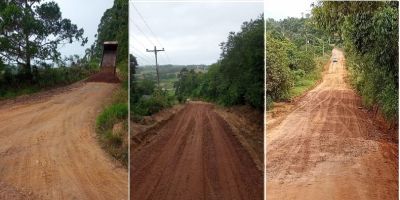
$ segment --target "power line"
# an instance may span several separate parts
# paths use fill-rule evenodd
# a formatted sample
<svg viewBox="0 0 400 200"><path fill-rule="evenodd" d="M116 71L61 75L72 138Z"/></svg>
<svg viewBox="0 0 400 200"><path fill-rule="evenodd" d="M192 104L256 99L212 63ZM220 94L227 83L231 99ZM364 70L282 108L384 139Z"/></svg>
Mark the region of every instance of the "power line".
<svg viewBox="0 0 400 200"><path fill-rule="evenodd" d="M136 50L138 49L133 49L137 52L136 53L132 53L133 55L139 58L144 61L145 61L145 63L149 64L153 62L151 61L149 61L147 57L146 59L146 56L143 56L146 54L141 54L140 51Z"/></svg>
<svg viewBox="0 0 400 200"><path fill-rule="evenodd" d="M138 15L139 15L142 20L153 36L158 43L162 46L164 46L157 38L152 30L142 15L137 8L133 5L132 5L135 10L136 10Z"/></svg>
<svg viewBox="0 0 400 200"><path fill-rule="evenodd" d="M144 44L140 42L141 41L132 35L131 37L135 39L133 42L133 47L135 47L135 43L139 44L143 49L147 49L146 48ZM145 55L149 57L149 55L147 54L143 54Z"/></svg>
<svg viewBox="0 0 400 200"><path fill-rule="evenodd" d="M136 54L134 54L134 55L142 57L142 59L149 63L152 63L148 61L150 60L151 62L152 58L147 54L142 53L140 50L139 50L134 47L132 47L135 52L131 52Z"/></svg>
<svg viewBox="0 0 400 200"><path fill-rule="evenodd" d="M155 45L154 48L154 50L150 50L146 49L147 52L154 52L155 56L156 65L157 79L158 83L158 87L160 87L159 73L157 59L157 52L161 51L165 51L163 47L162 49L157 49Z"/></svg>
<svg viewBox="0 0 400 200"><path fill-rule="evenodd" d="M144 63L149 64L150 62L148 60L137 54L134 54L132 55L138 58L142 61L144 61Z"/></svg>
<svg viewBox="0 0 400 200"><path fill-rule="evenodd" d="M142 49L146 49L146 48L144 44L140 42L140 40L132 35L130 36L135 39L133 42L133 43L137 43L138 44L142 47L144 48ZM144 55L148 56L150 55L146 54ZM151 57L150 59L152 59Z"/></svg>
<svg viewBox="0 0 400 200"><path fill-rule="evenodd" d="M165 45L164 45L159 41L154 33L148 24L143 16L140 12L136 7L136 6L132 4L133 8L137 11L137 13L144 23L155 39L161 46L165 47ZM165 54L169 62L171 63L171 61L167 53L165 51Z"/></svg>

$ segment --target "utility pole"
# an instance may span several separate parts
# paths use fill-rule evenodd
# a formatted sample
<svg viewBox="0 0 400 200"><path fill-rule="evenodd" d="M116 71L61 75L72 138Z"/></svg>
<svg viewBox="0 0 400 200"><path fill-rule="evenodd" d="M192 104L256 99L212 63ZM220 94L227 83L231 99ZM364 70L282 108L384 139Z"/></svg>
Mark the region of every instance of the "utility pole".
<svg viewBox="0 0 400 200"><path fill-rule="evenodd" d="M157 78L158 88L160 85L159 72L158 67L157 56L157 52L160 51L165 51L164 48L160 49L157 49L155 45L154 48L154 50L150 50L146 49L147 52L154 52L155 55L156 67Z"/></svg>

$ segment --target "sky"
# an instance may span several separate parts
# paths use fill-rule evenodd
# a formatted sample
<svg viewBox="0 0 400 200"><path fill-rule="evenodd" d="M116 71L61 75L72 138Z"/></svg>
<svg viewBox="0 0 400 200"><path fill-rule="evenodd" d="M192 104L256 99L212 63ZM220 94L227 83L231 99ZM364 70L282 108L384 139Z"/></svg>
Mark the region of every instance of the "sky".
<svg viewBox="0 0 400 200"><path fill-rule="evenodd" d="M76 24L80 28L84 28L84 37L88 37L88 42L85 46L81 46L81 42L75 42L63 46L59 46L59 50L63 57L77 54L83 56L86 48L90 47L94 43L95 39L94 35L97 34L97 28L102 16L106 9L111 8L113 4L113 0L54 0L58 5L62 13L62 17L70 19L72 23Z"/></svg>
<svg viewBox="0 0 400 200"><path fill-rule="evenodd" d="M158 48L165 48L165 52L159 52L159 64L212 64L218 60L220 53L219 43L225 42L230 31L238 32L241 25L244 21L257 18L265 10L264 14L266 18L283 19L287 17L301 17L302 12L309 13L311 9L310 4L316 0L266 0L265 3L252 1L246 2L223 2L219 1L215 2L208 1L188 2L178 2L146 1L136 0L134 4L130 1L130 51L138 56L139 65L144 65L149 64L154 65L154 54L146 52L146 48L153 49L155 44ZM84 36L89 38L88 43L83 47L77 42L58 47L63 56L67 56L76 54L83 56L86 48L93 44L98 25L102 16L106 9L111 8L114 0L53 0L59 4L63 18L68 18L80 28L85 30ZM151 31L148 28L138 13L140 13L145 20Z"/></svg>
<svg viewBox="0 0 400 200"><path fill-rule="evenodd" d="M276 20L280 20L289 17L298 17L296 18L302 17L302 13L306 14L311 12L311 4L317 0L265 0L265 18L272 18Z"/></svg>
<svg viewBox="0 0 400 200"><path fill-rule="evenodd" d="M229 2L220 3L210 2L193 2L189 3L157 2L130 2L130 52L137 56L139 65L155 65L154 53L146 52L146 49L154 49L154 44L158 48L164 48L166 52L159 52L158 61L159 65L168 64L211 64L216 62L219 58L221 52L219 44L226 41L230 31L238 32L243 22L255 19L263 13L263 2Z"/></svg>

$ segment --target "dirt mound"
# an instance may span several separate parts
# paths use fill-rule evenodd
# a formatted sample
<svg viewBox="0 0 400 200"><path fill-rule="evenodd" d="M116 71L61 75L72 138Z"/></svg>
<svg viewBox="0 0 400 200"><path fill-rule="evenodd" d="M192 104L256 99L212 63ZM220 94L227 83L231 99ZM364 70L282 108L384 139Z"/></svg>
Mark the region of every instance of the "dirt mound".
<svg viewBox="0 0 400 200"><path fill-rule="evenodd" d="M157 135L158 131L159 128L163 126L174 116L181 111L184 107L184 105L180 104L176 105L171 108L165 109L151 116L146 116L142 119L136 122L131 122L131 140L130 147L131 151L133 151L143 143L148 143L153 137Z"/></svg>
<svg viewBox="0 0 400 200"><path fill-rule="evenodd" d="M119 83L120 81L116 75L114 75L114 73L109 70L103 70L89 77L86 81L87 82L97 82L114 83Z"/></svg>
<svg viewBox="0 0 400 200"><path fill-rule="evenodd" d="M239 199L258 200L263 198L263 174L257 168L252 159L236 138L230 126L214 109L213 105L204 103L188 103L187 106L157 130L157 137L142 145L131 153L131 199L164 199L169 200L192 199L206 199L210 200Z"/></svg>
<svg viewBox="0 0 400 200"><path fill-rule="evenodd" d="M234 134L236 138L246 150L250 155L256 164L258 169L263 172L264 160L264 146L263 113L248 106L234 106L229 108L220 108L214 109L218 114L223 117L226 122L230 125Z"/></svg>

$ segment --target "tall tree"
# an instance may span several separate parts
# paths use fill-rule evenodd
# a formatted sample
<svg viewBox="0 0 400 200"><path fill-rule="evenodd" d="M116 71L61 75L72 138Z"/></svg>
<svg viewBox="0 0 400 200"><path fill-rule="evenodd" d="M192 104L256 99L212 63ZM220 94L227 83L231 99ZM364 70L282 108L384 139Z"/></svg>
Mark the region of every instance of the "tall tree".
<svg viewBox="0 0 400 200"><path fill-rule="evenodd" d="M81 41L83 46L87 42L87 38L83 37L84 30L79 28L68 19L62 18L60 9L56 2L44 2L41 0L12 0L8 1L2 1L0 8L0 59L10 63L16 64L23 67L23 73L27 81L32 81L32 66L33 62L56 61L60 59L60 54L57 47L61 44L71 43L75 40Z"/></svg>
<svg viewBox="0 0 400 200"><path fill-rule="evenodd" d="M114 4L112 8L106 10L103 15L99 24L98 28L97 41L96 39L94 50L97 57L100 57L102 52L102 46L104 41L108 41L113 40L118 41L119 45L118 46L117 55L118 63L127 63L128 55L128 24L129 6L127 0L114 0Z"/></svg>
<svg viewBox="0 0 400 200"><path fill-rule="evenodd" d="M341 45L345 48L347 65L350 70L351 74L352 83L362 96L364 104L368 106L379 105L387 117L397 120L398 110L398 39L398 18L399 14L397 1L342 2L332 2L325 1L317 3L312 11L314 20L319 27L332 35L339 35L341 40Z"/></svg>

